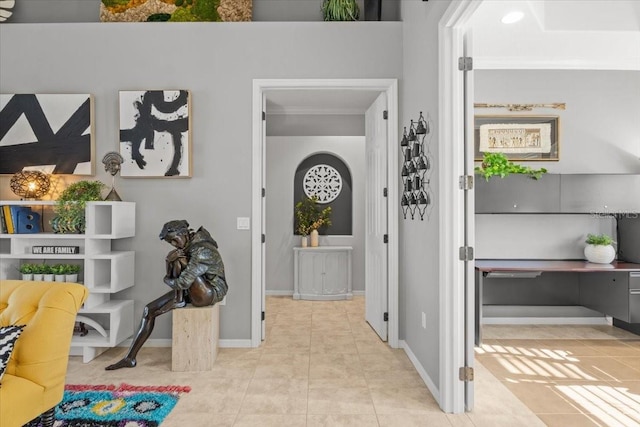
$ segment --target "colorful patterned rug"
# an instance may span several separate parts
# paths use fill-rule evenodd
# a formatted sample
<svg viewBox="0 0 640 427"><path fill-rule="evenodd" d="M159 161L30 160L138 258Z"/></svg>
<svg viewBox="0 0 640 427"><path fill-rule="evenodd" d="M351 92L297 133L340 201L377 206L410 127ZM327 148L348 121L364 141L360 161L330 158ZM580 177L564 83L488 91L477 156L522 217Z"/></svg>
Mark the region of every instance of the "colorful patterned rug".
<svg viewBox="0 0 640 427"><path fill-rule="evenodd" d="M134 386L123 383L119 386L111 385L66 385L63 400L56 408L56 421L53 427L157 427L175 406L180 394L191 391L189 386ZM40 420L35 420L23 427L40 427Z"/></svg>

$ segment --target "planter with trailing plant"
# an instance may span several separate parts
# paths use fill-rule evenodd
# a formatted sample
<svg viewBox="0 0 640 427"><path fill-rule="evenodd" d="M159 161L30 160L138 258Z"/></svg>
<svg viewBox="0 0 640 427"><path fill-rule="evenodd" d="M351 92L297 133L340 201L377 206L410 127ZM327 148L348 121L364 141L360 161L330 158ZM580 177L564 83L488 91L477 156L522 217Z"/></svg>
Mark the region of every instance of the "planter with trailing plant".
<svg viewBox="0 0 640 427"><path fill-rule="evenodd" d="M318 246L318 229L321 227L327 227L331 225L331 206L321 209L317 202L317 197L310 198L306 197L300 201L295 206L296 230L302 237L302 247L306 246L306 236L311 234L311 246L314 247Z"/></svg>
<svg viewBox="0 0 640 427"><path fill-rule="evenodd" d="M358 4L356 0L323 0L322 9L323 17L324 21L358 21L360 12Z"/></svg>
<svg viewBox="0 0 640 427"><path fill-rule="evenodd" d="M56 215L50 222L54 233L84 233L85 227L85 212L86 202L91 201L101 201L102 197L101 193L105 185L99 181L86 181L82 180L71 184L64 190L56 201L54 208Z"/></svg>
<svg viewBox="0 0 640 427"><path fill-rule="evenodd" d="M589 262L594 263L607 264L612 262L615 258L616 252L613 246L614 241L611 237L605 234L595 235L589 233L585 242L586 244L584 251L585 257Z"/></svg>
<svg viewBox="0 0 640 427"><path fill-rule="evenodd" d="M484 153L481 166L475 167L475 172L480 175L481 175L488 181L491 177L498 176L502 178L512 174L523 174L528 176L533 179L540 179L540 177L548 171L544 168L534 169L528 166L524 166L513 163L502 153Z"/></svg>

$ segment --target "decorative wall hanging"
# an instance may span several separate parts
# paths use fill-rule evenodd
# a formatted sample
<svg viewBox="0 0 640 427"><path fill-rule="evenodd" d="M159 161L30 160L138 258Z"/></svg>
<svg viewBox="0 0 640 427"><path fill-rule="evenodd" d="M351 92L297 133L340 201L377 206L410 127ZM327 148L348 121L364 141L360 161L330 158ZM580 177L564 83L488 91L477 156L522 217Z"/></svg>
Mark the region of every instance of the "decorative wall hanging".
<svg viewBox="0 0 640 427"><path fill-rule="evenodd" d="M149 91L120 91L120 153L124 159L121 169L121 177L191 177L190 109L190 93L186 90L153 90Z"/></svg>
<svg viewBox="0 0 640 427"><path fill-rule="evenodd" d="M549 108L553 109L566 110L566 103L535 104L499 104L479 103L475 103L473 108L505 108L511 111L531 111L535 108Z"/></svg>
<svg viewBox="0 0 640 427"><path fill-rule="evenodd" d="M403 160L403 165L401 171L401 176L403 184L403 192L401 200L401 206L404 220L409 214L411 219L415 218L417 213L422 221L425 216L429 217L433 208L432 197L432 190L430 186L430 179L432 172L432 155L430 150L432 135L431 131L432 123L430 116L425 119L421 111L417 121L411 120L408 133L406 126L400 143Z"/></svg>
<svg viewBox="0 0 640 427"><path fill-rule="evenodd" d="M328 165L320 164L309 169L305 174L303 181L303 190L308 198L317 197L317 203L324 204L328 203L336 199L339 195L342 188L342 179L340 173L334 168Z"/></svg>
<svg viewBox="0 0 640 427"><path fill-rule="evenodd" d="M177 22L212 21L252 21L252 6L253 0L141 0L133 1L111 0L102 0L100 7L100 21L105 22L162 22L166 21Z"/></svg>
<svg viewBox="0 0 640 427"><path fill-rule="evenodd" d="M509 160L524 161L559 161L559 116L526 116L520 115L518 116L475 116L475 154L474 159L478 161L482 160L484 153L503 153Z"/></svg>
<svg viewBox="0 0 640 427"><path fill-rule="evenodd" d="M12 10L14 8L15 4L15 0L4 0L0 1L0 22L6 21L11 17L13 13Z"/></svg>
<svg viewBox="0 0 640 427"><path fill-rule="evenodd" d="M93 129L93 100L90 94L1 94L0 102L0 174L13 174L25 169L37 170L50 174L94 175L93 165L94 138Z"/></svg>

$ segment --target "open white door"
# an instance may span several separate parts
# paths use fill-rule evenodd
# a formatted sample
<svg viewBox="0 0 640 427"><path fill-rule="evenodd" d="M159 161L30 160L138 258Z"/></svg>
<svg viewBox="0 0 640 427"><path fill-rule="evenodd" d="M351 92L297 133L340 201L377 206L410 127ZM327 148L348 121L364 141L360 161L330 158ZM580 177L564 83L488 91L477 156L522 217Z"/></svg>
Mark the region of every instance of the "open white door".
<svg viewBox="0 0 640 427"><path fill-rule="evenodd" d="M265 238L266 232L266 97L264 93L262 95L262 115L261 136L262 140L261 161L261 168L262 174L261 179L262 185L261 208L261 228L262 232L261 255L261 306L262 310L261 333L261 340L266 340L266 334L266 254Z"/></svg>
<svg viewBox="0 0 640 427"><path fill-rule="evenodd" d="M387 236L388 231L387 216L387 123L386 116L387 104L386 93L381 93L365 114L366 145L365 149L366 161L365 218L365 318L382 340L387 341L388 325L388 264Z"/></svg>

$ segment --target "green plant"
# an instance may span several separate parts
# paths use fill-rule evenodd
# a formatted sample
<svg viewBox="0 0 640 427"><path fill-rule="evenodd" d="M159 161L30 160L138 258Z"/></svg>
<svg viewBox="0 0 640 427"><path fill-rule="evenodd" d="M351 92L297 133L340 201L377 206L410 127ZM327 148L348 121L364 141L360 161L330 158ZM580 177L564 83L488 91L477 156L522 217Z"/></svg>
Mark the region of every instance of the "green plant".
<svg viewBox="0 0 640 427"><path fill-rule="evenodd" d="M595 234L588 234L585 242L588 244L595 245L601 245L606 246L611 245L614 243L613 239L609 236L605 234L593 235Z"/></svg>
<svg viewBox="0 0 640 427"><path fill-rule="evenodd" d="M78 274L80 270L80 266L79 265L71 264L65 264L66 272L65 274Z"/></svg>
<svg viewBox="0 0 640 427"><path fill-rule="evenodd" d="M34 269L33 273L36 274L51 274L50 266L46 264L42 263L43 264L34 264Z"/></svg>
<svg viewBox="0 0 640 427"><path fill-rule="evenodd" d="M54 264L56 265L52 265L51 268L52 274L57 275L62 275L67 274L66 272L66 268L64 264Z"/></svg>
<svg viewBox="0 0 640 427"><path fill-rule="evenodd" d="M322 209L318 206L316 195L310 198L306 197L295 204L296 230L300 235L305 236L309 234L312 230L316 230L323 226L331 226L331 214L332 210L330 206Z"/></svg>
<svg viewBox="0 0 640 427"><path fill-rule="evenodd" d="M503 178L508 175L513 174L524 174L528 175L533 179L538 179L548 171L544 168L536 169L512 163L503 153L484 153L483 160L481 166L475 168L475 172L483 176L487 181L493 176L499 176Z"/></svg>
<svg viewBox="0 0 640 427"><path fill-rule="evenodd" d="M55 231L60 232L84 232L84 214L87 201L98 201L102 200L101 192L105 185L99 181L90 181L82 180L71 184L62 192L54 207L55 212L57 216L51 223Z"/></svg>
<svg viewBox="0 0 640 427"><path fill-rule="evenodd" d="M322 10L324 21L356 21L359 17L359 7L356 0L324 0L322 4Z"/></svg>
<svg viewBox="0 0 640 427"><path fill-rule="evenodd" d="M19 266L19 272L22 274L33 274L35 265L34 264L24 263Z"/></svg>

